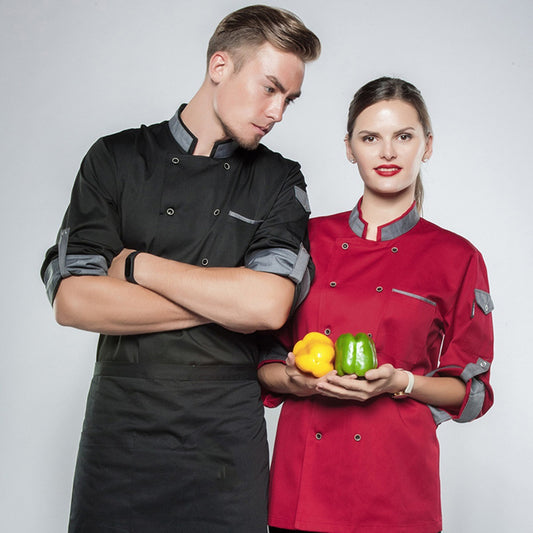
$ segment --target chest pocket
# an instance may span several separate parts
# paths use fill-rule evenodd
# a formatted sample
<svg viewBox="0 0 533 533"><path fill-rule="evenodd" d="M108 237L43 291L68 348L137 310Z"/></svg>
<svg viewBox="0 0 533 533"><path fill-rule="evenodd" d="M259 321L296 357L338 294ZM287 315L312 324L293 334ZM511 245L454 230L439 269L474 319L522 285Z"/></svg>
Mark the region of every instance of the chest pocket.
<svg viewBox="0 0 533 533"><path fill-rule="evenodd" d="M386 360L379 362L389 362L398 367L412 368L412 361L424 359L429 347L434 345L435 337L440 336L440 329L437 325L437 304L429 298L399 289L393 288L390 293L384 307L376 338L378 349ZM383 340L384 344L380 345Z"/></svg>

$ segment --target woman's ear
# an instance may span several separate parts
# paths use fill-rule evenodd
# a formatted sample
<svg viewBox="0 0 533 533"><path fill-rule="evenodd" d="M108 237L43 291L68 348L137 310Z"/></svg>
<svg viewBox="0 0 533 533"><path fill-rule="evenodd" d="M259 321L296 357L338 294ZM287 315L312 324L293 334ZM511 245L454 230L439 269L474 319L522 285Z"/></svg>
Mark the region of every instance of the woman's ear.
<svg viewBox="0 0 533 533"><path fill-rule="evenodd" d="M348 134L346 134L344 138L344 140L346 151L346 155L348 160L352 163L356 163L356 160L354 155L350 144L350 140Z"/></svg>
<svg viewBox="0 0 533 533"><path fill-rule="evenodd" d="M233 71L233 63L228 53L224 51L216 51L211 57L209 61L208 68L208 74L212 82L216 84L220 83L228 73Z"/></svg>
<svg viewBox="0 0 533 533"><path fill-rule="evenodd" d="M430 132L427 136L426 144L426 148L424 153L423 156L422 161L425 162L429 160L432 154L433 138L432 134Z"/></svg>

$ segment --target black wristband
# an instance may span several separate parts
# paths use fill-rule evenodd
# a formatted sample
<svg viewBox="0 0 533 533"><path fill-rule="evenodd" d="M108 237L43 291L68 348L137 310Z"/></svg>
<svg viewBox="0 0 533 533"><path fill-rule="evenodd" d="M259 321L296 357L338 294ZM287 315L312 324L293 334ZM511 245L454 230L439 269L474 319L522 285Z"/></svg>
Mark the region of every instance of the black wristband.
<svg viewBox="0 0 533 533"><path fill-rule="evenodd" d="M137 283L134 277L134 261L136 256L142 252L138 251L134 251L127 256L125 262L125 273L124 271L126 281L136 284Z"/></svg>

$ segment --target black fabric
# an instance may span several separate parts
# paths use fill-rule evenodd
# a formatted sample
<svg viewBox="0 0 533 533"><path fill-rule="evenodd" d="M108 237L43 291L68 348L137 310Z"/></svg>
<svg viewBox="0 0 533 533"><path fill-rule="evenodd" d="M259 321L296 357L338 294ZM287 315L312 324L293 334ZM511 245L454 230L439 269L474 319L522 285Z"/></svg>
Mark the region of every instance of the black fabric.
<svg viewBox="0 0 533 533"><path fill-rule="evenodd" d="M69 532L186 533L264 533L266 521L266 490L268 479L268 456L265 425L258 383L254 381L188 381L177 379L154 379L95 376L91 384L76 469Z"/></svg>
<svg viewBox="0 0 533 533"><path fill-rule="evenodd" d="M266 338L264 333L244 335L210 324L189 329L152 334L119 336L101 335L98 343L96 373L92 381L76 469L71 514L70 533L108 533L223 532L264 533L266 526L266 497L268 478L268 451L259 383L249 373L260 363ZM305 243L308 214L296 198L295 187L306 188L299 166L262 146L252 152L238 149L225 159L192 156L182 150L170 132L168 122L123 132L97 140L82 163L61 228L69 228L68 253L104 257L107 264L125 247L196 265L229 267L244 266L246 256L262 249L279 248L298 254L301 244ZM228 365L245 369L233 375L209 375L213 368ZM48 250L40 273L58 256L57 244ZM233 216L229 212L236 213L254 224Z"/></svg>

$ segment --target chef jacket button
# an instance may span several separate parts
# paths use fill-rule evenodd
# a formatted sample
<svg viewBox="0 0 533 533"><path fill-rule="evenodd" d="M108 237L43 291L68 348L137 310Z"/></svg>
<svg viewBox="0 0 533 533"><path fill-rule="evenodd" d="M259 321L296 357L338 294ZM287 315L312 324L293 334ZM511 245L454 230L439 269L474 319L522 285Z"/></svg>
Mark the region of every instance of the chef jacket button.
<svg viewBox="0 0 533 533"><path fill-rule="evenodd" d="M315 435L315 437L317 440L321 440L322 438L322 434L319 432L318 431Z"/></svg>
<svg viewBox="0 0 533 533"><path fill-rule="evenodd" d="M357 442L359 442L361 439L362 438L360 434L355 434L354 436L354 440Z"/></svg>
<svg viewBox="0 0 533 533"><path fill-rule="evenodd" d="M209 262L207 258L203 258L201 262L201 263L203 266L207 266L208 262Z"/></svg>
<svg viewBox="0 0 533 533"><path fill-rule="evenodd" d="M328 328L327 327L324 331L324 333L327 337L328 336L331 334L331 330Z"/></svg>
<svg viewBox="0 0 533 533"><path fill-rule="evenodd" d="M220 208L219 210L218 208L214 210L213 213L214 216L218 216L220 213Z"/></svg>
<svg viewBox="0 0 533 533"><path fill-rule="evenodd" d="M229 170L231 167L229 163L225 162L224 165L223 164L225 170Z"/></svg>
<svg viewBox="0 0 533 533"><path fill-rule="evenodd" d="M349 244L347 243L342 243L341 247L342 247L343 250L345 250L349 248Z"/></svg>
<svg viewBox="0 0 533 533"><path fill-rule="evenodd" d="M330 287L334 288L337 285L335 281L331 281L330 283Z"/></svg>
<svg viewBox="0 0 533 533"><path fill-rule="evenodd" d="M382 286L378 286L376 289L377 292L380 293L383 291L383 287Z"/></svg>
<svg viewBox="0 0 533 533"><path fill-rule="evenodd" d="M170 207L166 209L166 213L168 216L172 216L176 213L175 212L174 208Z"/></svg>
<svg viewBox="0 0 533 533"><path fill-rule="evenodd" d="M173 157L171 161L172 161L172 163L176 165L177 163L178 165L180 161L178 157Z"/></svg>
<svg viewBox="0 0 533 533"><path fill-rule="evenodd" d="M398 248L396 247L392 247L391 250L393 253L397 253L398 252Z"/></svg>

